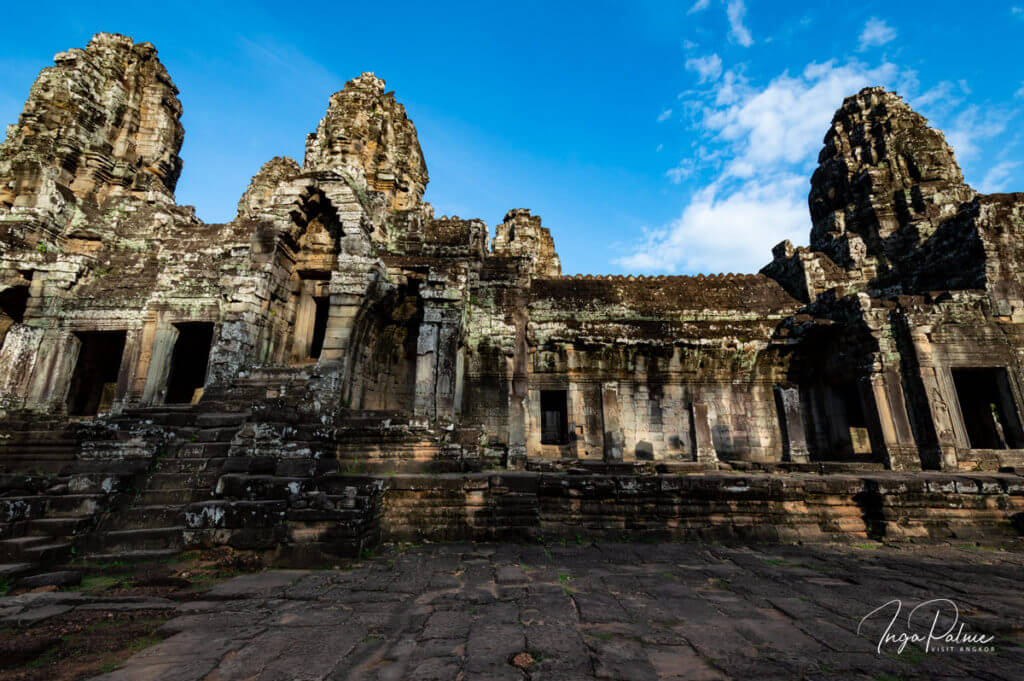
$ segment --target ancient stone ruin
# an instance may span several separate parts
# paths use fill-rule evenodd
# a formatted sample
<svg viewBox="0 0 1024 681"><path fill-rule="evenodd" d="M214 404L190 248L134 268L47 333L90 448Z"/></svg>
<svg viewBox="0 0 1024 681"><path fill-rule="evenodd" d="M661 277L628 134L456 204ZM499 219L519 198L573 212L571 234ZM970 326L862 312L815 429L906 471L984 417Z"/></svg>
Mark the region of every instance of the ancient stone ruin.
<svg viewBox="0 0 1024 681"><path fill-rule="evenodd" d="M779 244L761 273L687 276L563 276L551 232L527 209L511 209L493 234L482 220L437 216L422 198L429 176L413 123L382 79L366 72L333 95L301 161L274 157L255 174L229 224L205 224L174 198L184 132L176 89L151 44L100 33L84 48L61 52L37 80L0 153L0 563L40 563L82 554L146 554L222 544L266 551L284 563L355 553L384 539L515 538L568 534L645 538L743 537L788 541L1016 536L1024 508L1024 383L1024 194L980 195L968 186L943 135L893 93L870 87L846 99L835 114L810 185L811 245Z"/></svg>

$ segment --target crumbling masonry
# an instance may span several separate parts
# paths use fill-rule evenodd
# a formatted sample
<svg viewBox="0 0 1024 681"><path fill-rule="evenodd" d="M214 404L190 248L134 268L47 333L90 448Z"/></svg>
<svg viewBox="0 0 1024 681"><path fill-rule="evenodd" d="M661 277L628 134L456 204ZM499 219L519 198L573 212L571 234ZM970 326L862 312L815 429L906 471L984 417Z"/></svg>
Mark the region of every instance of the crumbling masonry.
<svg viewBox="0 0 1024 681"><path fill-rule="evenodd" d="M967 185L944 137L893 93L870 87L844 100L827 132L810 190L811 246L778 245L760 274L656 277L563 276L551 234L528 209L511 209L492 237L482 220L436 217L422 198L429 177L413 123L382 80L366 72L330 97L327 114L306 141L305 159L273 158L256 173L229 224L204 224L174 199L183 135L177 91L151 44L100 33L84 48L64 52L37 78L21 116L0 147L0 507L0 560L59 561L74 545L93 553L172 551L187 545L223 544L274 551L282 560L354 552L383 538L495 538L565 532L638 536L747 536L782 540L859 536L898 538L1013 534L1024 503L1022 401L1024 337L1024 194L979 195Z"/></svg>

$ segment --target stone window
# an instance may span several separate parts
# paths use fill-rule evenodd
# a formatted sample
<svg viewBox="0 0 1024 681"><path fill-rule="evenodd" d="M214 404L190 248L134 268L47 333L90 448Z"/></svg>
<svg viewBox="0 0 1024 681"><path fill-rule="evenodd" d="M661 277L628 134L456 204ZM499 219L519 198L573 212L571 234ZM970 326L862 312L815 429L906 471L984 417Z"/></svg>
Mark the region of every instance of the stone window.
<svg viewBox="0 0 1024 681"><path fill-rule="evenodd" d="M196 391L204 387L213 335L213 324L208 322L175 323L178 333L173 352L166 399L166 403L189 403L194 401L197 396Z"/></svg>
<svg viewBox="0 0 1024 681"><path fill-rule="evenodd" d="M122 331L102 331L80 332L75 334L80 343L78 358L71 382L68 398L68 414L74 416L90 416L104 411L108 411L113 402L127 333Z"/></svg>
<svg viewBox="0 0 1024 681"><path fill-rule="evenodd" d="M1006 368L952 368L953 381L971 449L1016 449L1024 447L1024 439L1016 403L1010 385Z"/></svg>
<svg viewBox="0 0 1024 681"><path fill-rule="evenodd" d="M568 443L567 392L563 390L546 390L541 392L541 443L559 445Z"/></svg>

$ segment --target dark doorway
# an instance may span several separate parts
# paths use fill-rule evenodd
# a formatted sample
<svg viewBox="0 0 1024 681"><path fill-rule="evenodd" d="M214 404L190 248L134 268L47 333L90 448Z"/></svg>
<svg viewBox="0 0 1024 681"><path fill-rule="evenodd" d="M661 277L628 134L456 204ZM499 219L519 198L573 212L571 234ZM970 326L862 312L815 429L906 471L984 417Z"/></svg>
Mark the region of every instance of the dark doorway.
<svg viewBox="0 0 1024 681"><path fill-rule="evenodd" d="M74 416L87 416L94 415L109 408L113 400L126 339L126 331L79 332L75 335L81 343L76 366L71 383L68 400L68 414Z"/></svg>
<svg viewBox="0 0 1024 681"><path fill-rule="evenodd" d="M167 403L191 403L196 390L204 387L213 335L213 324L208 322L174 324L179 332L172 355L166 400Z"/></svg>
<svg viewBox="0 0 1024 681"><path fill-rule="evenodd" d="M971 449L1015 449L1024 447L1024 439L1016 405L1009 382L1009 378L1005 368L952 369L953 379Z"/></svg>
<svg viewBox="0 0 1024 681"><path fill-rule="evenodd" d="M0 292L0 314L10 318L17 323L22 323L26 309L29 296L29 290L27 286L16 286Z"/></svg>
<svg viewBox="0 0 1024 681"><path fill-rule="evenodd" d="M28 286L16 286L0 292L0 346L2 346L7 332L12 325L23 321L28 299Z"/></svg>
<svg viewBox="0 0 1024 681"><path fill-rule="evenodd" d="M559 391L541 391L541 444L566 444L568 440L567 405L567 392L563 390Z"/></svg>
<svg viewBox="0 0 1024 681"><path fill-rule="evenodd" d="M317 360L320 356L323 348L326 332L330 306L330 301L329 297L314 297L315 309L315 313L314 324L309 357Z"/></svg>

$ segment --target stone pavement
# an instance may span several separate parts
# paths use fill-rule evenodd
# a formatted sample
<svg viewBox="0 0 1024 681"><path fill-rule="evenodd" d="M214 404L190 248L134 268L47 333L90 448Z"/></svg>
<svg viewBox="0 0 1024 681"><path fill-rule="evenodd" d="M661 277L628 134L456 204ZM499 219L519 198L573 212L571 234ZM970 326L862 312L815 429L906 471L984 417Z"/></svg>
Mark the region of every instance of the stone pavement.
<svg viewBox="0 0 1024 681"><path fill-rule="evenodd" d="M725 547L705 544L602 544L570 545L441 544L395 549L346 570L265 572L242 576L214 587L203 600L178 605L179 616L163 626L171 638L136 654L122 669L98 678L104 681L172 680L193 681L356 679L404 680L679 679L1021 679L1024 666L1024 594L1020 592L1024 553L946 546L909 548L830 546ZM935 614L931 605L911 630L905 616L912 605L941 597L957 604L964 633L995 635L983 652L906 650L900 655L893 644L876 653L878 637L892 616L892 608L868 620L866 636L855 634L861 618L891 599L902 599L904 611L890 631L926 633ZM952 615L951 605L941 603L945 615Z"/></svg>

